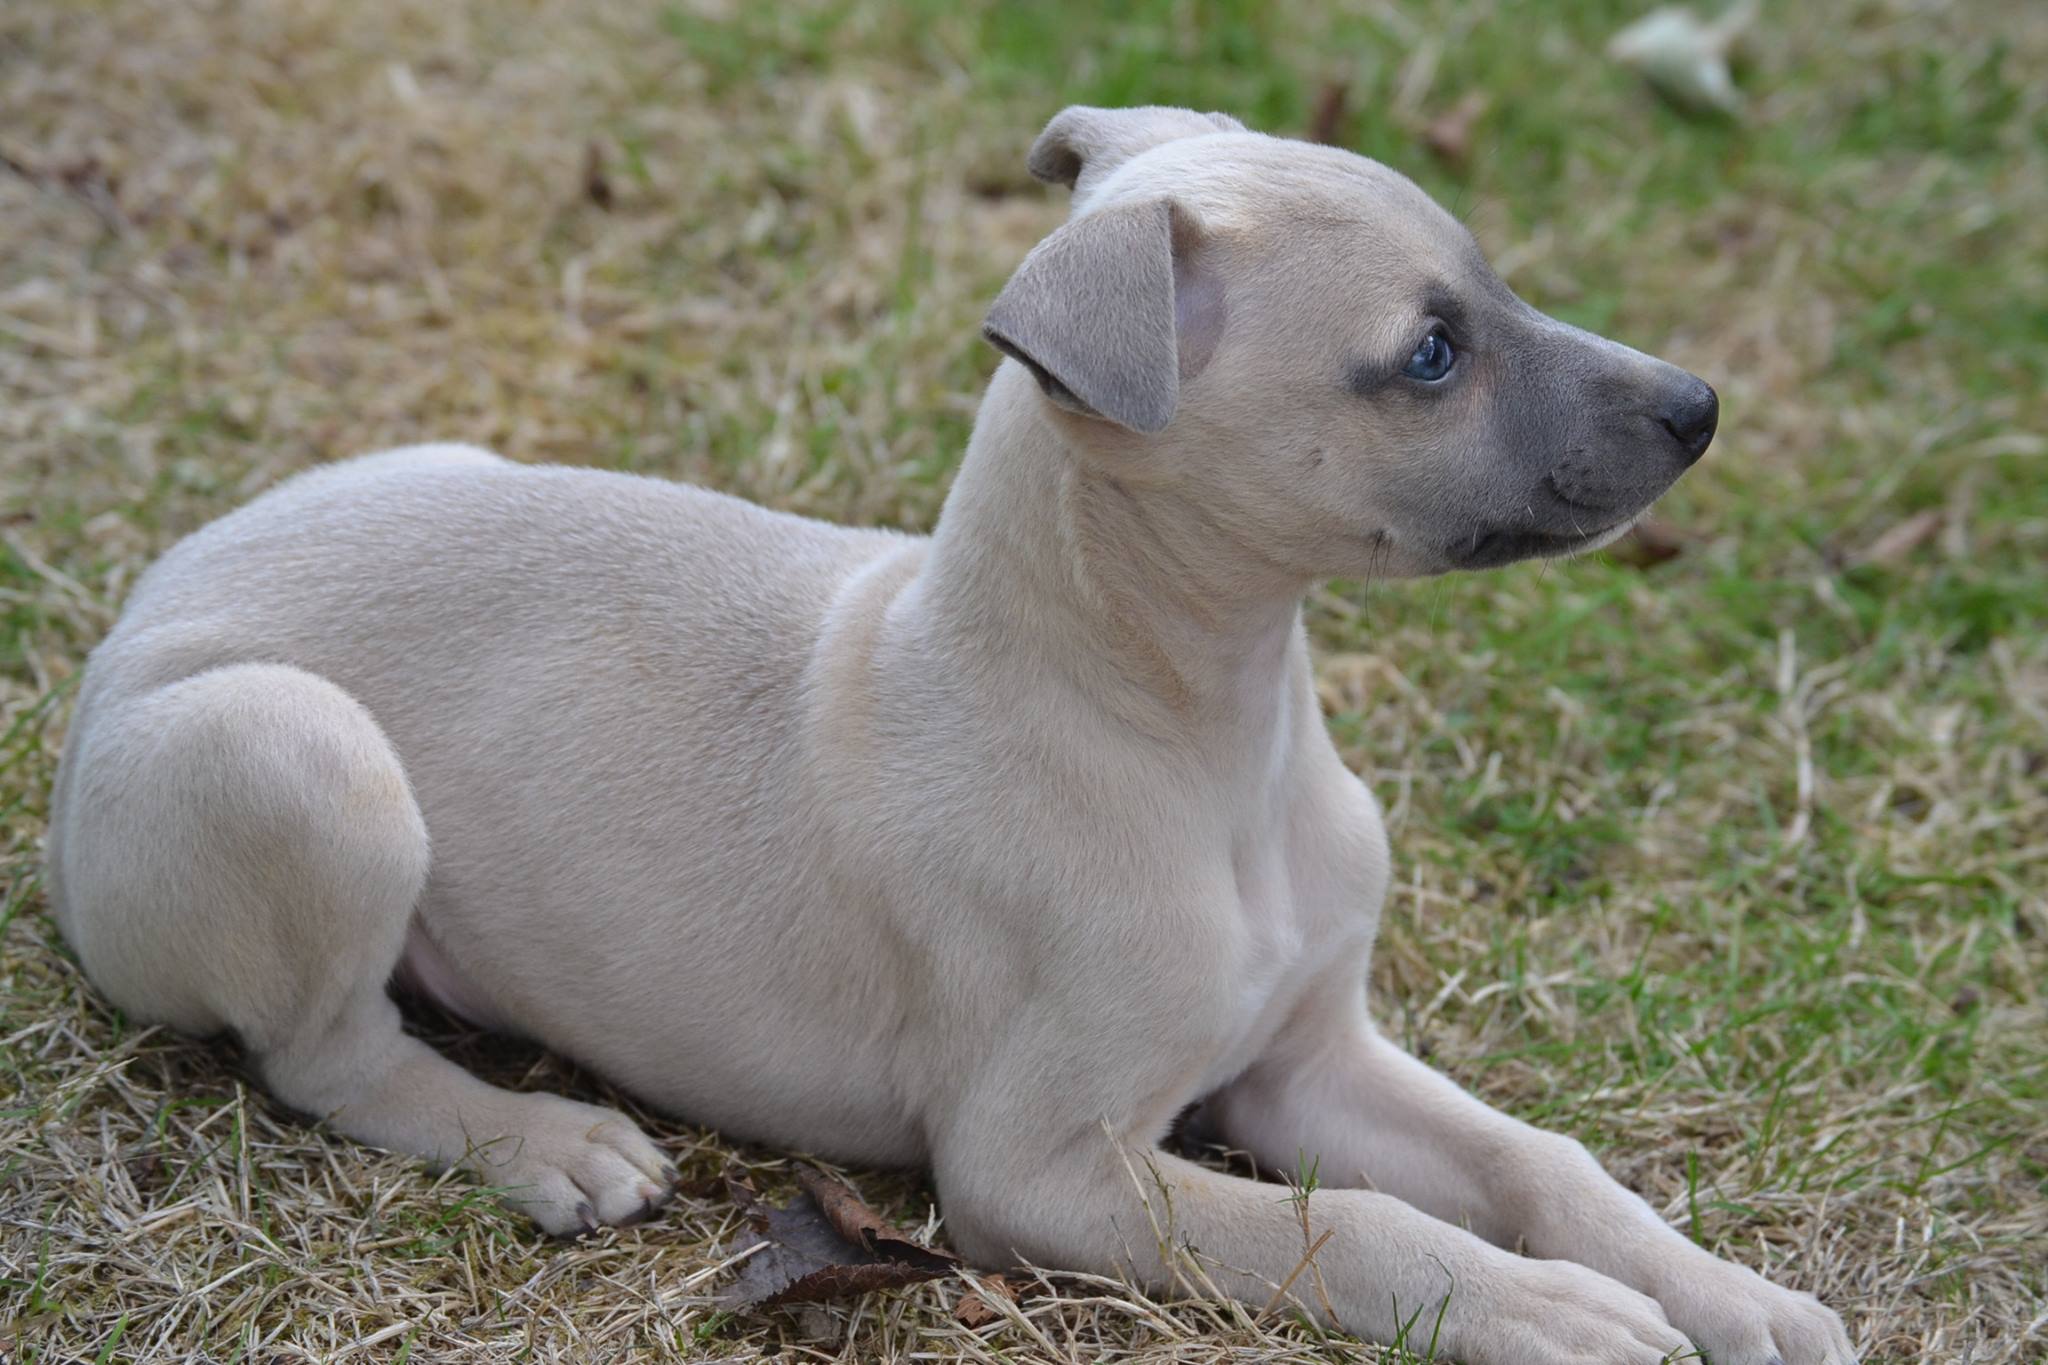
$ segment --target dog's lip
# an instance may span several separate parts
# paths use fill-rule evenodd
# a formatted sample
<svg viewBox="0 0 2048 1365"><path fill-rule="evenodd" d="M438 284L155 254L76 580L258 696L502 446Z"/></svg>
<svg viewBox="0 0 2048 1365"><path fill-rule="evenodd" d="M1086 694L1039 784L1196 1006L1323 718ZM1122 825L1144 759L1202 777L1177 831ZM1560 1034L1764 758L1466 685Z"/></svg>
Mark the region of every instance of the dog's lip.
<svg viewBox="0 0 2048 1365"><path fill-rule="evenodd" d="M1635 513L1603 524L1593 530L1562 532L1516 527L1494 527L1475 532L1464 544L1452 546L1448 555L1459 568L1495 567L1524 559L1558 557L1594 546L1633 523Z"/></svg>
<svg viewBox="0 0 2048 1365"><path fill-rule="evenodd" d="M1546 490L1562 504L1574 510L1601 516L1610 516L1618 510L1615 506L1588 502L1573 496L1564 490L1555 471L1544 474L1543 481Z"/></svg>

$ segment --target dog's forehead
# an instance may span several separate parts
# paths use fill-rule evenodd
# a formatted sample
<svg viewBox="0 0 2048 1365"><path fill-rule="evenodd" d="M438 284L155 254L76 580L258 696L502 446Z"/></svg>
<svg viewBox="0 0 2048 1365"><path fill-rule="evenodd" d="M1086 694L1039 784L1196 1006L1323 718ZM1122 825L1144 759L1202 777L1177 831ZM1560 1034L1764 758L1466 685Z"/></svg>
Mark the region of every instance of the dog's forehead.
<svg viewBox="0 0 2048 1365"><path fill-rule="evenodd" d="M1241 300L1261 299L1269 316L1286 319L1296 336L1341 334L1345 347L1395 347L1405 339L1415 320L1449 298L1472 302L1510 297L1466 228L1411 180L1389 166L1338 148L1244 132L1191 137L1163 144L1128 162L1100 186L1089 208L1112 199L1166 195L1190 209L1206 230L1231 243L1232 293Z"/></svg>
<svg viewBox="0 0 2048 1365"><path fill-rule="evenodd" d="M1355 223L1406 246L1408 239L1467 238L1462 226L1411 180L1388 166L1340 148L1252 133L1224 133L1172 140L1133 158L1102 186L1098 201L1132 195L1168 194L1190 207L1208 228L1249 234L1301 223Z"/></svg>

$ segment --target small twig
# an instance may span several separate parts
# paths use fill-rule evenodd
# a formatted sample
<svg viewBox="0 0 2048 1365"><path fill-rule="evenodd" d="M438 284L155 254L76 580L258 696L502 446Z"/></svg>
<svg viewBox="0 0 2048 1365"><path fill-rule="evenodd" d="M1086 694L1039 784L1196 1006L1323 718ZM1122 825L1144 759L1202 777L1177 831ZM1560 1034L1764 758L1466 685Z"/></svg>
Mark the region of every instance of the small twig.
<svg viewBox="0 0 2048 1365"><path fill-rule="evenodd" d="M1334 1235L1336 1228L1326 1230L1311 1246L1261 1310L1259 1317L1263 1318L1272 1313L1286 1296L1291 1286L1304 1270L1309 1268L1320 1249Z"/></svg>

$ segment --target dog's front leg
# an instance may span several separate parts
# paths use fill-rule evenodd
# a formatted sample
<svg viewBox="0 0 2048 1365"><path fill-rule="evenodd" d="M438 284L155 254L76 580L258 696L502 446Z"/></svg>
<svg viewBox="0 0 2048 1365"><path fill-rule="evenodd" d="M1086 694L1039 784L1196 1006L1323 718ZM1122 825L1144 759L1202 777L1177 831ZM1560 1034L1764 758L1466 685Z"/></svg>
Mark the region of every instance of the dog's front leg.
<svg viewBox="0 0 2048 1365"><path fill-rule="evenodd" d="M1524 1246L1531 1256L1576 1261L1657 1299L1672 1322L1719 1365L1848 1365L1855 1357L1838 1317L1809 1295L1776 1287L1746 1268L1715 1258L1666 1224L1644 1201L1614 1181L1580 1143L1497 1112L1378 1035L1366 1014L1363 992L1352 975L1348 989L1340 979L1311 1001L1262 1060L1214 1099L1215 1115L1226 1137L1264 1163L1291 1172L1302 1160L1315 1164L1323 1183L1365 1185L1472 1230L1500 1247Z"/></svg>
<svg viewBox="0 0 2048 1365"><path fill-rule="evenodd" d="M1202 1293L1213 1288L1260 1309L1293 1276L1290 1296L1314 1315L1368 1339L1390 1344L1405 1327L1419 1351L1429 1342L1468 1365L1563 1365L1567 1362L1653 1365L1688 1347L1652 1300L1579 1265L1517 1257L1387 1195L1356 1189L1322 1189L1307 1197L1311 1244L1285 1189L1219 1173L1076 1119L1070 1107L1056 1124L1043 1113L1051 1098L1017 1089L1009 1097L973 1108L936 1147L934 1167L951 1239L977 1263L999 1266L1022 1263L1102 1274L1130 1273L1157 1290ZM1314 1274L1303 1267L1314 1245Z"/></svg>

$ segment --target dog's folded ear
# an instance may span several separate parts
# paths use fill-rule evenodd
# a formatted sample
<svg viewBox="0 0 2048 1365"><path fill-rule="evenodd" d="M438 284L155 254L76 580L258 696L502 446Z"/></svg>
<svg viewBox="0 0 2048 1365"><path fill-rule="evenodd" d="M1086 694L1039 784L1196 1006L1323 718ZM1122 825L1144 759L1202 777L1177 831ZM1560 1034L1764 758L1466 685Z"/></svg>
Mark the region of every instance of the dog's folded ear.
<svg viewBox="0 0 2048 1365"><path fill-rule="evenodd" d="M1187 249L1196 229L1187 211L1164 197L1114 203L1075 218L1038 244L1026 257L993 304L983 326L987 340L1029 367L1048 396L1062 406L1148 435L1165 429L1179 401L1180 345L1176 327L1176 256Z"/></svg>
<svg viewBox="0 0 2048 1365"><path fill-rule="evenodd" d="M1030 150L1027 163L1030 172L1041 181L1065 185L1074 190L1077 204L1098 184L1129 158L1168 142L1205 134L1246 132L1245 126L1227 115L1160 106L1109 109L1075 105L1064 109L1049 122Z"/></svg>

